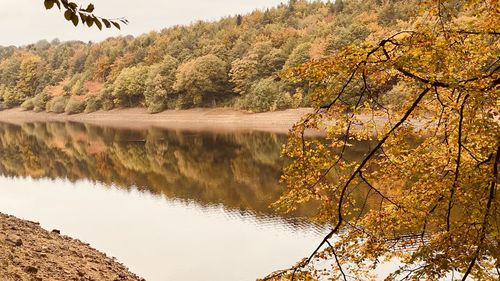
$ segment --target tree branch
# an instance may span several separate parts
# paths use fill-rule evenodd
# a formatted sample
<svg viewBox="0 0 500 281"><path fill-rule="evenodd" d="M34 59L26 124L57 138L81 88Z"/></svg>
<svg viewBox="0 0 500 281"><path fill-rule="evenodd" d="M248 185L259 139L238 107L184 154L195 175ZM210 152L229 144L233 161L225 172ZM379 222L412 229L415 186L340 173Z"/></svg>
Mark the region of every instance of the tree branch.
<svg viewBox="0 0 500 281"><path fill-rule="evenodd" d="M498 165L500 161L500 146L497 146L496 156L493 165L493 176L490 185L489 191L489 195L484 216L481 227L481 232L476 251L462 279L462 281L466 280L470 274L476 262L480 252L483 244L486 237L486 229L491 208L495 198L497 182L498 180Z"/></svg>
<svg viewBox="0 0 500 281"><path fill-rule="evenodd" d="M458 141L457 148L458 148L456 165L454 179L451 189L450 200L449 198L448 207L446 221L447 228L446 228L449 233L450 229L450 221L451 213L453 206L453 198L457 187L460 169L461 160L462 144L463 125L464 111L465 105L469 95L467 94L464 98L460 109L459 116L459 121L458 136L457 143Z"/></svg>
<svg viewBox="0 0 500 281"><path fill-rule="evenodd" d="M403 124L404 124L413 111L417 108L421 101L430 90L430 88L425 88L417 97L412 104L408 109L403 116L384 136L378 143L368 154L357 168L351 175L342 188L337 209L338 220L336 224L332 229L323 239L309 257L309 258L297 266L293 266L292 281L293 281L294 276L298 269L302 268L311 262L314 257L327 241L329 239L339 230L343 223L344 218L342 212L343 203L347 188L357 175L361 172L364 167L368 162L382 146L393 133L397 129ZM263 279L268 281L271 277Z"/></svg>
<svg viewBox="0 0 500 281"><path fill-rule="evenodd" d="M332 250L333 256L334 254L335 261L340 272L341 272L344 281L347 281L347 277L341 265L337 255L334 248L329 242L328 239L326 242Z"/></svg>

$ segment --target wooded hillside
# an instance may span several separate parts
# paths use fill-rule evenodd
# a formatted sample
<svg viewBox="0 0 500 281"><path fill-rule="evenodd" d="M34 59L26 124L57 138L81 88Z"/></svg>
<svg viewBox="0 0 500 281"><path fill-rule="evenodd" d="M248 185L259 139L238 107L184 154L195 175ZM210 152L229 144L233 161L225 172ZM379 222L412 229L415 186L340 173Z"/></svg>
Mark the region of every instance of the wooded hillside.
<svg viewBox="0 0 500 281"><path fill-rule="evenodd" d="M280 74L284 69L299 65L310 60L326 57L351 43L374 41L383 36L405 28L415 9L415 1L349 0L330 2L317 1L313 2L297 0L263 11L258 10L246 15L227 17L214 22L196 22L188 26L176 26L157 32L152 32L135 38L131 36L110 38L100 43L42 41L23 47L0 47L0 109L21 106L27 110L76 113L123 107L146 107L152 113L168 109L200 107L228 106L254 111L269 111L309 105L307 86L280 79Z"/></svg>

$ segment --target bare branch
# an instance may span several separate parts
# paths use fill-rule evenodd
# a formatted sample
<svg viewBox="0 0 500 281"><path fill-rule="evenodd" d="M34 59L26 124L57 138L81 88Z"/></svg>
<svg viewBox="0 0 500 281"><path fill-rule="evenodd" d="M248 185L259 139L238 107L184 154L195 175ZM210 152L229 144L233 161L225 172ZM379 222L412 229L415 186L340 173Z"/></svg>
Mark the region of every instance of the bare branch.
<svg viewBox="0 0 500 281"><path fill-rule="evenodd" d="M446 228L449 233L450 230L450 223L451 211L453 207L453 203L455 191L457 187L460 169L461 160L462 144L463 125L464 111L467 100L469 96L468 93L464 98L460 109L459 116L458 141L457 139L458 144L457 147L458 148L454 180L451 188L451 192L448 204L448 207L446 219Z"/></svg>
<svg viewBox="0 0 500 281"><path fill-rule="evenodd" d="M334 254L335 261L340 272L341 272L344 281L347 281L347 277L341 265L337 255L334 248L329 242L330 241L326 241L326 242L332 250L333 256Z"/></svg>

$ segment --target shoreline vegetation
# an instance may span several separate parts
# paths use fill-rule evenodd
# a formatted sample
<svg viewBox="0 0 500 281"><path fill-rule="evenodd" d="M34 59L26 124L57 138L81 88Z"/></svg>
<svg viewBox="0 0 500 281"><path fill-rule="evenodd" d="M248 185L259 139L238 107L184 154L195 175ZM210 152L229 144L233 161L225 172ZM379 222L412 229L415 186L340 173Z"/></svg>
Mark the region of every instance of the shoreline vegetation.
<svg viewBox="0 0 500 281"><path fill-rule="evenodd" d="M301 69L304 63L325 59L351 44L359 45L363 42L377 42L381 37L409 27L409 22L416 10L415 1L380 1L376 0L356 1L317 1L293 0L265 10L256 10L248 14L225 17L213 22L198 21L188 25L168 27L158 32L151 32L138 36L112 37L98 43L73 41L67 42L42 40L25 46L0 46L0 109L21 107L26 110L73 114L113 109L142 107L151 113L177 109L230 107L235 109L256 112L276 111L294 108L321 106L322 100L311 99L310 85L305 81L296 81L290 77L293 69ZM380 102L381 106L392 105L397 106L401 93L396 89L382 95ZM343 102L353 105L357 102L354 95L344 97Z"/></svg>
<svg viewBox="0 0 500 281"><path fill-rule="evenodd" d="M144 279L132 273L122 264L84 243L80 241L61 234L58 230L47 231L37 223L24 220L8 215L0 213L0 279L6 281L31 280L99 280L132 281L143 281Z"/></svg>

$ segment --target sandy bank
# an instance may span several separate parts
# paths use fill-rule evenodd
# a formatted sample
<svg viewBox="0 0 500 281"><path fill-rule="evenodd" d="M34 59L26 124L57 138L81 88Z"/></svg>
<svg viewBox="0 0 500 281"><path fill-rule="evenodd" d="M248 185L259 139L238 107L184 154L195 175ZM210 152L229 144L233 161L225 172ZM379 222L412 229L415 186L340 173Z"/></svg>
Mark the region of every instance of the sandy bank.
<svg viewBox="0 0 500 281"><path fill-rule="evenodd" d="M204 130L255 130L286 133L292 126L296 122L305 114L313 110L309 108L290 109L282 111L259 113L250 113L233 109L219 108L212 109L200 108L184 110L169 110L156 114L149 114L143 108L116 109L109 111L100 111L88 114L84 113L72 115L49 113L44 112L36 113L32 111L23 111L19 108L0 111L0 122L4 122L18 124L35 122L68 121L87 123L104 126L127 128L136 128L159 127L175 129Z"/></svg>
<svg viewBox="0 0 500 281"><path fill-rule="evenodd" d="M61 235L56 232L50 232L43 229L36 223L26 221L0 213L0 280L5 281L36 280L112 280L134 281L143 279L128 271L126 267L104 254L77 240Z"/></svg>

